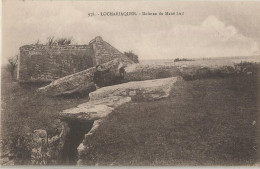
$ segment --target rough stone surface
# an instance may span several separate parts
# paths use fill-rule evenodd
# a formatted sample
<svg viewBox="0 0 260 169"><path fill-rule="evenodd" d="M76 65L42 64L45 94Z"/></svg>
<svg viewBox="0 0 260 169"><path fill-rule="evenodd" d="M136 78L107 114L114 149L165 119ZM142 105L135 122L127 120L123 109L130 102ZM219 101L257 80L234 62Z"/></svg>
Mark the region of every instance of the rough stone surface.
<svg viewBox="0 0 260 169"><path fill-rule="evenodd" d="M20 47L20 54L19 54L17 75L19 82L49 82L74 73L79 72L99 64L105 63L119 57L124 57L124 55L119 51L106 42L100 37L96 37L87 45L60 45L62 46L54 45L27 45Z"/></svg>
<svg viewBox="0 0 260 169"><path fill-rule="evenodd" d="M95 70L95 68L94 67L89 69L61 78L54 81L48 85L38 89L38 92L45 93L43 94L54 96L65 94L71 94L77 92L90 91L95 89L95 84L94 86L93 78Z"/></svg>
<svg viewBox="0 0 260 169"><path fill-rule="evenodd" d="M224 75L227 75L228 76L236 73L235 69L233 68L235 67L229 66L223 66L219 68L219 72Z"/></svg>
<svg viewBox="0 0 260 169"><path fill-rule="evenodd" d="M65 76L71 74L81 71L94 66L93 59L94 61L94 52L91 46L85 45L65 45L61 46L51 45L53 46L47 45L25 45L20 48L20 52L18 68L18 80L21 82L38 82L51 81Z"/></svg>
<svg viewBox="0 0 260 169"><path fill-rule="evenodd" d="M160 79L150 80L144 81L132 82L101 88L89 94L91 102L92 101L97 100L108 97L115 96L131 97L132 99L145 100L156 100L161 98L168 97L172 88L173 88L174 84L177 80L182 78L178 77L173 77L171 78Z"/></svg>
<svg viewBox="0 0 260 169"><path fill-rule="evenodd" d="M86 141L88 137L92 135L102 122L103 118L107 116L109 114L117 107L123 104L131 101L131 97L111 96L113 97L109 97L98 100L87 102L79 105L75 108L68 109L61 112L59 117L65 121L72 121L70 120L81 122L85 122L94 121L93 125L91 129L88 133L85 134L83 141L78 147L77 149L79 158L77 162L77 166L81 164L81 159L82 153L89 147L86 147L83 143L85 139Z"/></svg>
<svg viewBox="0 0 260 169"><path fill-rule="evenodd" d="M69 120L75 119L79 121L88 121L97 120L103 118L112 112L114 109L115 108L123 104L131 101L131 99L130 97L126 97L114 96L112 97L105 98L98 100L96 100L84 103L79 105L75 108L68 109L61 112L60 115L61 118Z"/></svg>
<svg viewBox="0 0 260 169"><path fill-rule="evenodd" d="M88 145L87 147L86 142L91 135L95 132L102 122L102 119L100 119L95 121L94 122L92 129L86 134L85 134L83 142L79 145L77 149L78 153L79 160L78 158L77 165L79 166L83 164L82 161L82 159L80 158L84 157L84 151L85 153L88 148Z"/></svg>
<svg viewBox="0 0 260 169"><path fill-rule="evenodd" d="M116 49L108 43L104 41L103 40L101 37L96 37L96 38L91 41L90 41L89 45L93 46L93 48L95 60L96 61L95 64L96 65L102 64L110 61L116 58L121 57L125 57L125 55Z"/></svg>
<svg viewBox="0 0 260 169"><path fill-rule="evenodd" d="M180 67L181 76L186 80L192 80L205 78L216 77L220 77L229 76L235 74L236 72L234 68L235 67L229 66L223 66L215 67L211 67L203 66L205 67L197 66L189 66L185 67Z"/></svg>
<svg viewBox="0 0 260 169"><path fill-rule="evenodd" d="M44 93L48 95L55 96L59 95L76 93L95 90L95 85L93 79L96 68L93 67L86 70L58 79L54 81L50 84L44 87L38 89L38 91ZM133 63L132 61L125 57L120 57L113 60L103 64L102 65L104 68L109 69L110 76L111 78L109 79L113 80L115 77L119 77L119 71L120 67L125 66L126 66ZM109 81L106 81L107 84L109 84Z"/></svg>
<svg viewBox="0 0 260 169"><path fill-rule="evenodd" d="M48 132L48 137L49 135L48 142L47 156L48 158L48 165L55 165L60 164L62 159L61 159L63 148L64 150L65 141L67 140L67 136L70 130L70 129L67 123L63 122L58 119L56 120L54 120L54 126L52 126L52 132Z"/></svg>
<svg viewBox="0 0 260 169"><path fill-rule="evenodd" d="M68 122L71 121L83 122L87 123L93 121L94 121L93 125L89 132L85 134L84 138L80 145L79 145L77 149L78 153L78 158L77 165L82 165L82 157L83 159L86 151L87 153L88 147L87 140L98 128L106 116L113 112L114 109L119 106L132 100L132 98L140 97L146 100L154 100L169 96L170 92L173 87L175 82L181 79L180 77L171 77L173 78L158 79L154 80L150 80L138 82L131 82L123 84L106 87L101 88L94 92L90 94L90 101L79 105L75 108L68 109L63 111L59 113L61 119Z"/></svg>
<svg viewBox="0 0 260 169"><path fill-rule="evenodd" d="M31 156L31 161L33 165L37 164L38 165L46 165L47 163L47 134L46 130L34 130L33 132L33 136L32 140L33 140Z"/></svg>
<svg viewBox="0 0 260 169"><path fill-rule="evenodd" d="M232 75L236 73L234 67L230 66L212 66L190 65L156 65L150 64L152 65L146 64L133 64L125 68L126 73L124 77L123 82L138 81L166 78L171 77L181 76L186 80L192 80L206 78L222 76L227 76Z"/></svg>
<svg viewBox="0 0 260 169"><path fill-rule="evenodd" d="M50 130L48 134L46 130L34 130L32 140L31 162L31 164L36 165L56 165L60 163L61 159L61 154L64 147L64 144L66 140L66 136L68 135L69 129L69 128L67 124L68 123L62 122L58 119L53 121L52 131L51 132Z"/></svg>
<svg viewBox="0 0 260 169"><path fill-rule="evenodd" d="M15 165L14 159L15 157L15 155L11 153L11 152L8 145L3 145L3 141L4 140L0 139L0 165Z"/></svg>
<svg viewBox="0 0 260 169"><path fill-rule="evenodd" d="M61 119L65 121L70 121L87 122L94 121L93 125L91 129L88 133L85 134L83 141L93 134L93 133L99 126L102 122L103 118L107 116L109 114L117 107L123 104L131 101L131 97L111 96L113 97L109 97L98 100L92 101L87 102L79 105L75 108L68 109L63 111L59 114ZM87 147L82 142L78 147L77 149L79 157L77 164L80 165L80 158L82 154Z"/></svg>
<svg viewBox="0 0 260 169"><path fill-rule="evenodd" d="M180 75L180 70L175 66L157 65L134 64L125 68L126 74L123 81L125 82L134 81L139 81L157 79L172 77L175 77Z"/></svg>
<svg viewBox="0 0 260 169"><path fill-rule="evenodd" d="M205 76L208 74L208 76L210 72L208 72L209 68L205 67L195 66L189 66L187 67L180 67L181 74L184 79L187 80L192 80L204 77Z"/></svg>

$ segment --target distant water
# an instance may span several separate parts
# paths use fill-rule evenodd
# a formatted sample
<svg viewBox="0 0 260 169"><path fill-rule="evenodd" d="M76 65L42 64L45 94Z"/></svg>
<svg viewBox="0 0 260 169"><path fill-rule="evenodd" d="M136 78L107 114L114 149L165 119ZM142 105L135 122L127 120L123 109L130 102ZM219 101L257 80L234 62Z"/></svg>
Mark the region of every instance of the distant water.
<svg viewBox="0 0 260 169"><path fill-rule="evenodd" d="M222 57L208 58L204 58L194 59L194 61L188 61L174 62L174 59L166 59L148 60L140 60L141 65L142 64L155 65L169 65L183 66L187 65L202 66L209 66L214 67L227 65L225 66L232 66L235 64L233 63L248 62L255 62L260 63L260 56L242 56L240 57Z"/></svg>

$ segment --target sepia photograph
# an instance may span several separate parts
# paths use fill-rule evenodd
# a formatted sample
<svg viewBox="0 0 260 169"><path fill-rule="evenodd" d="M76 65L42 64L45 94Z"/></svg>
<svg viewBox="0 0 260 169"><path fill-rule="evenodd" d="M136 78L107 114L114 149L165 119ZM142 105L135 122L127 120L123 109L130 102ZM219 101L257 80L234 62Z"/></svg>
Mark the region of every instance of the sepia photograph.
<svg viewBox="0 0 260 169"><path fill-rule="evenodd" d="M140 1L120 0L116 1L60 0L1 0L1 80L0 167L18 167L60 166L64 167L83 166L171 166L175 167L214 166L247 166L260 167L260 26L260 1L170 1L146 0Z"/></svg>

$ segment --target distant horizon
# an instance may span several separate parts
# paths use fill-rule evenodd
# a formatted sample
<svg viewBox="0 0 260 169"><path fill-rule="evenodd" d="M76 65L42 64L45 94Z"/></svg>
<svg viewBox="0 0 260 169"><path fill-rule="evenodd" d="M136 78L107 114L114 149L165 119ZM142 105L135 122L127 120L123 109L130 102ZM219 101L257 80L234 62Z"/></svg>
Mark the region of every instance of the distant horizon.
<svg viewBox="0 0 260 169"><path fill-rule="evenodd" d="M201 57L194 58L190 57L178 57L170 58L166 59L168 58L160 59L159 58L153 59L139 59L140 61L155 60L173 60L177 58L184 59L184 58L187 59L199 60L202 59L209 59L224 58L240 58L255 57L259 57L260 60L260 55L249 55L247 56L217 56Z"/></svg>
<svg viewBox="0 0 260 169"><path fill-rule="evenodd" d="M163 61L163 60L167 61L171 60L172 61L177 58L182 59L191 59L197 61L195 60L200 60L204 59L207 60L222 59L222 58L225 59L242 59L242 58L246 59L250 59L250 57L257 57L259 60L260 63L260 55L251 55L249 56L216 56L202 57L198 57L194 58L190 57L179 57L167 58L163 58L161 59L156 57L155 59L140 59L139 57L139 61L151 61L158 60ZM8 62L4 63L5 62L1 62L2 67L3 66L5 66L9 63ZM123 51L122 53L124 53Z"/></svg>

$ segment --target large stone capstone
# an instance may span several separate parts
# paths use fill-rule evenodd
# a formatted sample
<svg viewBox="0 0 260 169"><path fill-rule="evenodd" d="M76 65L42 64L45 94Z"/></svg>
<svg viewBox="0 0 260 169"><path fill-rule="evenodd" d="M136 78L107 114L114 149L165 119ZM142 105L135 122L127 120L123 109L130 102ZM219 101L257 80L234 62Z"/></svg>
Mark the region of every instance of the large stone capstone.
<svg viewBox="0 0 260 169"><path fill-rule="evenodd" d="M86 70L58 79L46 86L38 89L38 91L47 95L54 96L70 94L75 93L85 92L89 92L95 90L95 86L93 78L94 78L94 72L95 74L97 68L93 67ZM105 86L107 83L108 85L115 81L115 79L120 79L120 74L119 69L133 63L131 60L126 57L120 57L106 63L100 65L105 69L108 70L108 74L109 78L104 79Z"/></svg>
<svg viewBox="0 0 260 169"><path fill-rule="evenodd" d="M65 94L71 94L77 92L90 91L94 90L95 86L94 87L93 77L95 70L94 66L93 68L88 69L71 75L67 76L64 77L54 81L48 85L38 89L38 92L45 93L43 94L54 96Z"/></svg>
<svg viewBox="0 0 260 169"><path fill-rule="evenodd" d="M123 81L125 82L136 81L140 81L156 79L166 78L179 76L181 73L177 66L171 65L157 65L139 64L134 64L125 68L126 73Z"/></svg>
<svg viewBox="0 0 260 169"><path fill-rule="evenodd" d="M89 121L98 120L102 118L103 118L109 114L117 107L123 104L131 101L131 98L129 97L113 96L111 97L103 98L99 100L90 101L79 105L77 107L69 109L67 109L63 111L59 114L62 119L67 120Z"/></svg>
<svg viewBox="0 0 260 169"><path fill-rule="evenodd" d="M102 123L104 119L118 107L126 103L130 103L132 99L139 98L146 100L154 100L170 96L171 89L175 86L174 85L177 81L183 79L180 77L174 77L170 78L151 80L133 82L101 88L94 92L90 93L90 101L85 103L81 104L74 108L67 109L59 113L60 118L64 121L69 122L73 121L79 123L88 123L92 121L93 125L91 129L85 133L83 140L77 148L78 158L77 165L82 165L82 159L84 158L84 154L88 149L87 141L89 137L93 134Z"/></svg>
<svg viewBox="0 0 260 169"><path fill-rule="evenodd" d="M131 97L132 99L143 100L156 100L162 98L168 97L170 94L170 92L176 82L182 78L180 77L174 77L170 78L160 79L141 81L131 82L122 84L105 87L99 89L89 94L91 102L92 101L97 100L108 97L115 96Z"/></svg>

